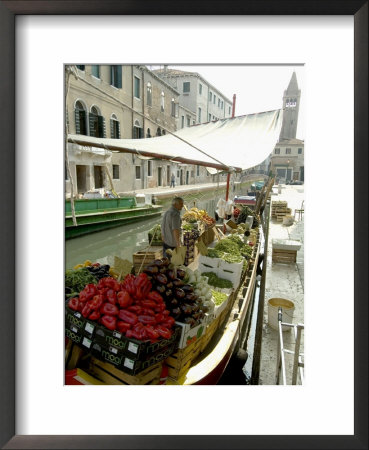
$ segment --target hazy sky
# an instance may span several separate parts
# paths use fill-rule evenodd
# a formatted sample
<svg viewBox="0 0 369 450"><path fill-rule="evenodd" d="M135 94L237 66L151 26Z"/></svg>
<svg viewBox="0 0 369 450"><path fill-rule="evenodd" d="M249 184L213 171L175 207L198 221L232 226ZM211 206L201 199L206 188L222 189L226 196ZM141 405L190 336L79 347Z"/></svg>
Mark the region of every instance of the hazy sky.
<svg viewBox="0 0 369 450"><path fill-rule="evenodd" d="M283 91L287 88L294 70L296 73L298 86L301 91L301 99L299 113L297 133L297 138L304 139L304 67L302 66L240 65L201 65L195 66L191 65L175 66L168 65L168 68L177 68L184 70L197 72L218 89L232 102L233 94L236 94L236 116L282 108ZM153 69L164 66L147 66Z"/></svg>

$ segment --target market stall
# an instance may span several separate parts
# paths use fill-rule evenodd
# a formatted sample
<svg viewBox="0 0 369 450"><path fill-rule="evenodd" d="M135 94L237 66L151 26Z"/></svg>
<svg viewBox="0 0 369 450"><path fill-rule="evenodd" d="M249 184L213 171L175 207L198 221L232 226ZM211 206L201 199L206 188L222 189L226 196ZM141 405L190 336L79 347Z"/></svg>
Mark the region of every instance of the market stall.
<svg viewBox="0 0 369 450"><path fill-rule="evenodd" d="M157 254L135 265L133 255L132 261L123 261L116 257L114 267L86 261L67 271L65 284L66 288L65 328L66 339L66 383L75 384L80 380L82 384L202 384L216 384L237 342L240 321L248 306L252 293L259 248L259 228L256 220L253 227L241 220L232 231L222 236L215 231L207 213L193 208L184 215L184 230L193 233L193 229L198 233L185 247L182 264L175 264ZM209 230L213 231L215 239L207 241L204 237ZM195 247L196 251L190 262L187 251ZM205 358L212 363L206 366L201 362ZM235 322L234 313L237 308L238 317ZM242 301L238 296L241 291L244 295ZM225 337L229 345L224 344Z"/></svg>

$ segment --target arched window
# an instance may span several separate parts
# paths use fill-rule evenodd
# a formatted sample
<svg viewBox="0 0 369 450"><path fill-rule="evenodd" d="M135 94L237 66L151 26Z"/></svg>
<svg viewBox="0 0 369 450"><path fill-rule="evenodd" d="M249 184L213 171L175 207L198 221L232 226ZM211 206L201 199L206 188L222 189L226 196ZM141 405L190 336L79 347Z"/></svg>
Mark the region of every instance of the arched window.
<svg viewBox="0 0 369 450"><path fill-rule="evenodd" d="M165 136L166 132L163 128L162 133L163 136L164 134Z"/></svg>
<svg viewBox="0 0 369 450"><path fill-rule="evenodd" d="M90 110L89 119L89 126L90 136L97 137L101 137L105 138L106 136L105 124L105 120L103 117L100 113L100 111L97 106L92 106Z"/></svg>
<svg viewBox="0 0 369 450"><path fill-rule="evenodd" d="M141 125L139 121L140 120L135 120L133 130L133 139L139 139L143 137L143 128L142 130Z"/></svg>
<svg viewBox="0 0 369 450"><path fill-rule="evenodd" d="M161 93L161 112L164 112L165 100L165 95L163 91Z"/></svg>
<svg viewBox="0 0 369 450"><path fill-rule="evenodd" d="M83 105L81 101L77 101L75 104L75 130L76 134L87 135L87 114L85 106Z"/></svg>
<svg viewBox="0 0 369 450"><path fill-rule="evenodd" d="M147 85L146 98L147 96L147 104L148 106L152 106L152 86L150 82L148 82Z"/></svg>
<svg viewBox="0 0 369 450"><path fill-rule="evenodd" d="M112 114L110 121L110 130L111 138L114 139L120 139L121 135L120 128L120 123L118 120L117 116L114 114Z"/></svg>
<svg viewBox="0 0 369 450"><path fill-rule="evenodd" d="M147 128L147 132L146 136L147 138L151 138L151 133L150 128Z"/></svg>
<svg viewBox="0 0 369 450"><path fill-rule="evenodd" d="M162 132L161 134L161 130L159 126L157 129L156 136L161 136Z"/></svg>

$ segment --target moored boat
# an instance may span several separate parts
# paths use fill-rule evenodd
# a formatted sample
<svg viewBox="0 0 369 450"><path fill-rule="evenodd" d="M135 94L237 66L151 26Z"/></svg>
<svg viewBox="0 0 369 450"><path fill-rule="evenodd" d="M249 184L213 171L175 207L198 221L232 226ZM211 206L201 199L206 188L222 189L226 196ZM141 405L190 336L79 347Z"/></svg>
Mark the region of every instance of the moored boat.
<svg viewBox="0 0 369 450"><path fill-rule="evenodd" d="M104 230L124 224L159 216L162 211L162 206L158 205L146 204L141 205L136 203L136 197L130 197L82 199L74 200L74 208L76 224L74 224L72 212L72 205L70 200L65 200L65 238L68 239L98 231Z"/></svg>

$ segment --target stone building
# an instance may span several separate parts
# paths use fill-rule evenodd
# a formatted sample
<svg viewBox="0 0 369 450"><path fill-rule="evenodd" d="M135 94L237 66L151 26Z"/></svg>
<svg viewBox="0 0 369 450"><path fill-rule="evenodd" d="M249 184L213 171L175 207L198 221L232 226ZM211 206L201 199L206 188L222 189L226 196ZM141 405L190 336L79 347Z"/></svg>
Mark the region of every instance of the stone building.
<svg viewBox="0 0 369 450"><path fill-rule="evenodd" d="M185 126L192 126L196 118L196 114L188 108L179 105L179 93L172 85L144 66L106 65L80 65L66 67L66 120L68 134L75 134L116 139L136 139L160 136L176 131L184 114L185 118ZM204 167L186 166L159 159L149 159L126 153L119 153L92 147L69 143L67 144L69 164L75 195L81 195L85 192L102 188L106 190L114 189L118 194L158 186L169 186L172 172L176 177L176 184L189 184L195 182L209 182L209 175ZM69 173L66 169L66 197L71 195L71 185Z"/></svg>
<svg viewBox="0 0 369 450"><path fill-rule="evenodd" d="M196 113L196 123L204 123L215 120L231 117L232 111L232 101L226 98L225 95L207 81L197 72L191 72L174 69L169 69L166 65L163 69L159 69L152 71L168 82L180 93L179 101L180 105Z"/></svg>
<svg viewBox="0 0 369 450"><path fill-rule="evenodd" d="M276 177L280 181L286 181L297 180L304 181L304 141L296 138L301 91L298 88L296 73L293 72L290 82L287 88L284 92L283 101L283 120L279 140L274 149L271 155L270 162L270 170Z"/></svg>

